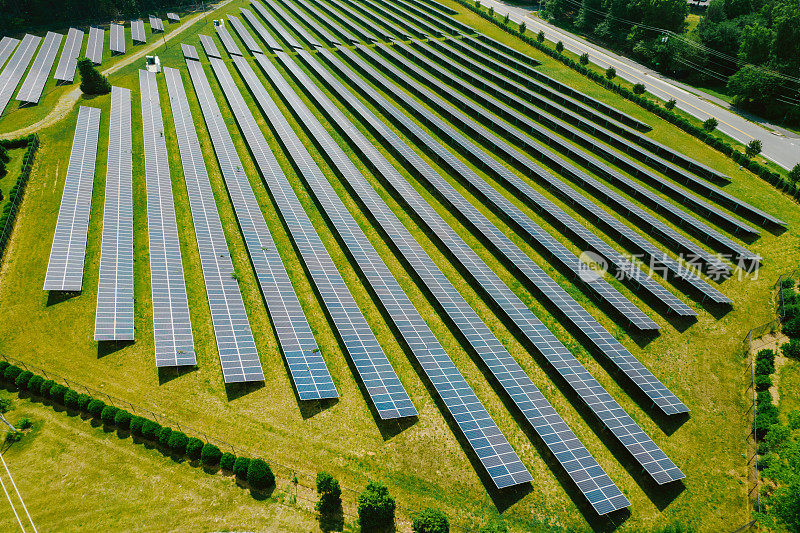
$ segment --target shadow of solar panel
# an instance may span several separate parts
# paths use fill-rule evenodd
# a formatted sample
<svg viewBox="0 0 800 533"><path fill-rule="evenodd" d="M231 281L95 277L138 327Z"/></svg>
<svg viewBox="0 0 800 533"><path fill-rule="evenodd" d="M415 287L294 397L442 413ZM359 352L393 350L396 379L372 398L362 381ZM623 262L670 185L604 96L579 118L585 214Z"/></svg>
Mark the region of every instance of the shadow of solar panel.
<svg viewBox="0 0 800 533"><path fill-rule="evenodd" d="M252 263L293 381L300 399L307 400L339 397L336 389L278 252L238 155L200 63L189 59L187 65L217 157Z"/></svg>
<svg viewBox="0 0 800 533"><path fill-rule="evenodd" d="M83 272L92 194L101 113L100 109L81 106L79 112L65 180L61 203L43 289L47 291L82 291Z"/></svg>
<svg viewBox="0 0 800 533"><path fill-rule="evenodd" d="M167 149L165 141L162 115L155 73L141 70L139 74L144 144L144 162L146 178L148 227L154 331L156 367L195 365L196 361L191 326L171 183Z"/></svg>
<svg viewBox="0 0 800 533"><path fill-rule="evenodd" d="M38 103L47 80L54 63L59 48L63 39L63 35L52 32L47 32L44 42L31 67L28 74L17 95L17 100L25 103L32 104Z"/></svg>
<svg viewBox="0 0 800 533"><path fill-rule="evenodd" d="M133 250L132 168L131 90L116 87L112 87L103 227L94 338L98 341L134 340L134 275Z"/></svg>
<svg viewBox="0 0 800 533"><path fill-rule="evenodd" d="M33 57L42 39L27 33L6 66L0 74L0 116L10 101L15 90L19 84Z"/></svg>
<svg viewBox="0 0 800 533"><path fill-rule="evenodd" d="M304 24L310 28L326 42L330 46L339 46L341 43L338 38L334 37L319 23L302 10L290 0L281 0L282 4L290 11ZM273 2L268 2L273 9L286 21L291 21L291 17L279 11L277 3Z"/></svg>

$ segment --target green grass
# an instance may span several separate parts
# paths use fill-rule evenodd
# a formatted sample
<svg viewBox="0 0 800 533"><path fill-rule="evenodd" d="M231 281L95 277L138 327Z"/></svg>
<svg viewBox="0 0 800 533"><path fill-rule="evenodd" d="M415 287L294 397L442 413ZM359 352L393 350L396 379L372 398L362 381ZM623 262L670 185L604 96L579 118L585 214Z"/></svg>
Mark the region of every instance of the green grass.
<svg viewBox="0 0 800 533"><path fill-rule="evenodd" d="M216 200L266 376L265 386L239 396L223 386L165 85L159 80L187 287L198 358L197 370L183 374L158 373L154 367L143 158L134 156L136 343L101 356L92 338L101 237L108 123L103 122L92 206L83 294L49 306L42 288L77 112L40 134L42 143L0 279L0 350L171 417L267 458L284 484L296 468L302 485L312 486L314 473L325 468L339 477L345 487L359 489L370 479L388 482L400 505L414 510L431 505L445 510L455 524L480 526L509 501L493 501L371 295L241 81L239 85L300 200L419 411L418 421L402 431L374 420L274 204L255 167L210 69L205 68L247 173L342 398L328 408L298 405L204 126L198 117L197 125ZM778 275L795 267L800 214L794 202L709 147L547 57L455 4L460 19L543 62L539 69L654 126L652 136L731 176L727 191L789 221L789 230L781 235L765 234L749 247L766 258L758 280L729 280L719 287L737 303L733 311L718 319L690 301L699 314L698 324L679 332L626 288L613 283L663 326L661 336L641 347L590 302L587 296L467 191L454 176L447 179L606 326L689 406L693 413L687 422L668 435L505 267L458 218L381 147L381 151L487 263L529 305L687 475L685 490L666 506L646 493L606 447L606 436L598 435L440 249L416 224L399 200L353 155L342 136L332 132L385 201L513 355L633 504L622 530L636 531L676 521L697 523L704 532L731 528L747 522L745 436L748 424L745 363L735 354L746 331L773 318L768 292ZM234 486L219 476L210 477L91 428L85 445L69 456L121 472L119 485L105 484L99 467L79 467L93 495L80 516L91 529L126 529L123 519L146 517L148 523L195 529L255 528L231 515L229 509L259 505ZM383 239L376 226L321 157L298 124L295 129L368 237L534 476L534 488L502 513L514 531L530 531L543 522L584 531L590 527L531 441L423 291ZM186 499L203 492L182 524L171 525L178 510L165 504L165 510L120 496L131 490L146 494L162 475L160 467L169 468ZM88 424L31 404L31 417L53 428L50 447L63 448L74 431L89 428ZM133 88L134 154L142 154L137 64L125 67L111 77L113 84ZM55 529L72 529L69 498L43 497L31 505L48 513ZM214 34L211 20L235 12L247 2L238 0L187 32L179 41L197 45L196 33ZM41 429L17 463L41 468L52 452L36 448L46 435ZM504 191L508 198L573 251L579 250L521 201ZM177 41L158 52L164 65L184 69ZM201 113L187 74L184 79L194 117ZM109 114L108 96L82 102ZM204 513L208 493L219 494L214 512ZM142 463L132 475L127 461L142 454ZM584 219L562 202L541 191L580 221ZM410 511L401 508L399 517L407 523ZM309 530L302 516L296 530ZM10 116L0 120L4 132ZM294 122L279 98L279 107Z"/></svg>
<svg viewBox="0 0 800 533"><path fill-rule="evenodd" d="M8 150L8 154L10 159L6 166L6 174L0 177L0 191L2 194L2 200L0 200L0 211L9 200L9 192L16 182L21 170L22 163L22 159L26 150L24 149L18 149Z"/></svg>

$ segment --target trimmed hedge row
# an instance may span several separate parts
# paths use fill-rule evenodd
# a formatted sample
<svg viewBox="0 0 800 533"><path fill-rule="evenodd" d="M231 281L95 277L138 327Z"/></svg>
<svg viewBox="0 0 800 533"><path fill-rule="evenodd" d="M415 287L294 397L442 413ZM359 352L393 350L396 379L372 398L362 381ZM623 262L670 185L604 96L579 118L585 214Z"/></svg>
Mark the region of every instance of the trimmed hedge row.
<svg viewBox="0 0 800 533"><path fill-rule="evenodd" d="M0 212L0 259L1 259L9 236L13 228L19 203L31 172L34 157L39 144L38 137L35 133L31 135L11 140L0 140L0 147L8 149L17 149L27 147L22 162L22 169L15 184L10 190L8 194L8 201L3 207L2 212Z"/></svg>
<svg viewBox="0 0 800 533"><path fill-rule="evenodd" d="M760 163L751 159L742 151L737 150L734 146L717 137L674 111L674 104L668 107L656 103L635 91L614 82L605 75L595 71L539 41L536 37L525 34L525 25L513 23L505 24L494 15L493 10L490 14L480 6L480 2L469 0L454 0L488 21L547 55L561 62L594 82L651 112L697 138L728 157L773 186L799 200L800 200L800 183L793 183Z"/></svg>
<svg viewBox="0 0 800 533"><path fill-rule="evenodd" d="M65 386L22 369L6 361L0 361L0 379L6 387L15 387L20 391L25 391L49 400L70 410L80 412L91 417L106 426L115 427L119 430L129 431L131 435L155 443L163 450L178 458L185 457L194 461L200 461L205 467L214 468L218 466L225 471L234 473L240 480L246 480L251 488L256 491L266 491L275 485L275 477L268 463L260 458L251 459L237 456L231 453L223 453L217 445L184 434L146 418L134 415L127 411L105 403L86 394L80 394Z"/></svg>
<svg viewBox="0 0 800 533"><path fill-rule="evenodd" d="M774 405L772 395L768 390L772 385L771 375L775 370L775 352L770 349L764 349L758 352L754 361L755 385L757 391L756 402L756 408L754 420L754 435L757 441L762 441L770 429L773 425L779 423L778 414L778 408Z"/></svg>

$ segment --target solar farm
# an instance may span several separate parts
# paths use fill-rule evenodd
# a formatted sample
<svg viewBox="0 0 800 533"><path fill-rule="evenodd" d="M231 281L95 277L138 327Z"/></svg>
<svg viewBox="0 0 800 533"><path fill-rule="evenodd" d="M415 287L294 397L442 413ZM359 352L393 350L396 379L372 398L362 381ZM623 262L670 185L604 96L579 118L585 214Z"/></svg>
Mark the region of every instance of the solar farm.
<svg viewBox="0 0 800 533"><path fill-rule="evenodd" d="M790 197L665 121L584 78L450 0L231 0L205 13L170 13L0 40L0 138L12 138L41 121L37 158L0 272L0 352L169 418L268 459L279 478L272 499L311 512L287 496L324 469L350 490L380 480L398 501L398 531L407 531L414 509L437 507L449 516L452 530L475 530L500 517L511 531L580 530L636 531L687 523L701 531L731 531L751 519L748 449L750 370L741 348L749 330L774 319L773 285L796 266L800 211ZM158 516L165 529L259 529L258 501L247 500L180 523L180 506ZM78 85L77 59L86 56L113 85L110 95L73 98L63 120L46 121ZM70 506L50 497L53 520ZM144 55L160 57L160 72L146 69ZM96 529L121 527L100 521Z"/></svg>

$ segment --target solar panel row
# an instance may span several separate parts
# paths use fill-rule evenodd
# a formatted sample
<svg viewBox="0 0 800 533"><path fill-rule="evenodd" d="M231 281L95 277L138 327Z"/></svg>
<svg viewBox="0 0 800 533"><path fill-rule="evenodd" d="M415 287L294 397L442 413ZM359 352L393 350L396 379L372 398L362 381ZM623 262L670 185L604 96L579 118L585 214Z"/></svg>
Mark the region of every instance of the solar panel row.
<svg viewBox="0 0 800 533"><path fill-rule="evenodd" d="M195 47L193 46L182 43L181 46L182 52L185 58L193 59L199 61L199 56ZM203 37L207 38L209 37L201 35L201 41Z"/></svg>
<svg viewBox="0 0 800 533"><path fill-rule="evenodd" d="M277 40L255 16L251 11L244 8L240 8L241 13L248 22L255 30L270 51L283 50ZM248 44L246 37L240 34L244 43ZM251 51L262 51L259 49L255 49L251 48ZM238 30L239 29L234 26Z"/></svg>
<svg viewBox="0 0 800 533"><path fill-rule="evenodd" d="M532 481L532 477L459 372L399 284L318 167L312 166L303 173L303 177L347 247L405 341L448 407L458 414L457 423L463 421L462 429L498 488L502 488ZM328 157L350 179L363 178L346 155L309 111L303 107L305 113L299 116L302 123L311 129ZM280 111L252 70L244 69L243 77L267 116L279 117ZM286 82L263 55L258 58L263 68L270 67L269 76L274 87L286 96L295 96L289 103L297 113L302 105ZM405 239L414 239L406 232Z"/></svg>
<svg viewBox="0 0 800 533"><path fill-rule="evenodd" d="M293 35L284 28L272 14L268 12L264 6L259 2L256 1L251 4L254 8L267 23L271 27L274 32L278 34L283 41L292 49L299 49L303 46L295 39ZM282 49L279 47L274 49L276 50Z"/></svg>
<svg viewBox="0 0 800 533"><path fill-rule="evenodd" d="M461 112L426 90L416 91L417 86L408 79L407 72L416 75L432 87L438 87L442 95L452 90L427 76L419 73L419 69L396 55L392 55L406 71L392 77L446 116L478 137L487 139L489 144L508 156L523 172L544 182L548 188L556 191L571 203L583 207L595 221L602 224L610 234L619 240L634 253L643 254L645 259L651 261L652 268L660 271L667 270L662 274L665 278L668 271L671 283L679 282L690 288L693 294L699 292L702 300L709 299L718 304L730 304L731 300L696 276L688 266L672 259L634 231L617 220L560 180L552 177L549 173L537 171L536 166L528 158L495 137L484 126L496 119L482 108L465 99L459 101L462 110L473 112L473 116L483 118L481 125ZM552 167L557 169L607 199L612 199L617 206L632 210L664 236L668 242L680 242L682 236L598 182L584 172L565 162L557 155L545 148L533 143L528 137L522 135L505 122L497 121L492 125L508 133L507 137L517 140L531 152L539 156ZM377 56L371 56L374 61L379 62L386 73L396 73L396 69Z"/></svg>
<svg viewBox="0 0 800 533"><path fill-rule="evenodd" d="M472 59L437 40L433 47L420 44L416 46L422 53L476 86L562 135L605 156L612 153L604 146L599 145L596 141L598 139L630 155L635 159L677 180L683 181L700 180L675 164L649 152L602 126L595 116L591 122L546 97L541 97L501 74L495 74ZM687 192L679 187L628 159L612 156L616 164L641 180L668 194L697 213L736 234L741 233L750 236L758 236L758 230ZM582 134L564 121L577 126L594 137ZM639 137L643 137L637 132L620 124L619 126ZM464 71L463 66L471 68L477 75ZM414 55L410 48L404 48L406 54ZM420 57L417 61L431 65ZM534 109L532 103L543 110ZM444 52L440 54L434 47ZM449 59L454 58L458 63Z"/></svg>
<svg viewBox="0 0 800 533"><path fill-rule="evenodd" d="M173 22L178 23L180 22L180 16L175 13L171 12L166 15L169 22Z"/></svg>
<svg viewBox="0 0 800 533"><path fill-rule="evenodd" d="M145 31L144 22L141 19L137 20L131 20L131 29L132 41L140 43L146 43L146 39L147 40Z"/></svg>
<svg viewBox="0 0 800 533"><path fill-rule="evenodd" d="M429 1L409 0L410 3L419 7L427 12L437 16L442 17L446 20L453 15L457 15L459 12L436 1Z"/></svg>
<svg viewBox="0 0 800 533"><path fill-rule="evenodd" d="M324 27L305 12L300 7L296 5L290 0L280 0L287 9L290 10L296 19L303 22L305 25L309 27L318 35L330 46L338 46L342 44L339 39L331 35ZM270 2L270 6L277 10L277 4L273 2ZM283 18L288 21L288 16Z"/></svg>
<svg viewBox="0 0 800 533"><path fill-rule="evenodd" d="M270 7L284 23L290 27L295 33L313 49L324 46L314 37L296 20L273 1L266 0ZM266 14L270 14L261 2L254 0L252 3L253 7L267 20ZM302 48L297 41L292 38L294 43L287 41L287 43L296 48ZM287 34L287 39L291 38L291 34Z"/></svg>
<svg viewBox="0 0 800 533"><path fill-rule="evenodd" d="M110 48L111 52L119 54L124 54L126 50L125 32L123 24L111 23L110 26Z"/></svg>
<svg viewBox="0 0 800 533"><path fill-rule="evenodd" d="M218 35L224 47L230 55L241 55L241 53L234 41L227 28L227 27L220 25L215 28ZM213 54L209 53L209 49L207 49L208 56ZM207 41L202 41L204 45Z"/></svg>
<svg viewBox="0 0 800 533"><path fill-rule="evenodd" d="M371 34L361 27L324 2L317 2L312 5L305 0L293 0L302 6L313 16L322 21L336 33L344 38L344 44L362 42L369 42L378 41L377 37ZM288 2L292 0L284 0Z"/></svg>
<svg viewBox="0 0 800 533"><path fill-rule="evenodd" d="M64 187L43 289L47 291L82 291L83 271L94 178L95 165L101 113L100 109L80 106Z"/></svg>
<svg viewBox="0 0 800 533"><path fill-rule="evenodd" d="M133 239L131 90L112 86L103 228L94 337L98 341L109 341L134 340L134 272Z"/></svg>
<svg viewBox="0 0 800 533"><path fill-rule="evenodd" d="M81 51L84 32L75 28L70 28L68 32L67 38L57 65L54 77L56 80L69 83L73 82L75 76L77 61Z"/></svg>
<svg viewBox="0 0 800 533"><path fill-rule="evenodd" d="M63 39L63 35L52 32L48 32L45 37L44 42L35 59L17 95L16 99L21 102L29 104L37 104L41 96Z"/></svg>
<svg viewBox="0 0 800 533"><path fill-rule="evenodd" d="M4 66L6 62L16 48L20 41L11 37L5 36L0 41L0 70Z"/></svg>
<svg viewBox="0 0 800 533"><path fill-rule="evenodd" d="M409 397L338 271L270 149L262 133L223 62L218 59L211 58L212 67L255 159L295 242L356 369L381 419L417 416L417 411ZM302 143L292 142L291 128L279 131L278 139L293 150L302 150ZM300 167L305 168L313 164L313 160L297 160ZM247 61L240 56L234 56L234 61L239 67Z"/></svg>
<svg viewBox="0 0 800 533"><path fill-rule="evenodd" d="M214 197L180 72L166 66L163 70L167 85L190 207L212 321L225 383L265 380L243 300Z"/></svg>
<svg viewBox="0 0 800 533"><path fill-rule="evenodd" d="M102 28L94 27L90 27L85 56L91 60L94 64L98 65L102 63L103 57L103 48L105 36L105 32Z"/></svg>
<svg viewBox="0 0 800 533"><path fill-rule="evenodd" d="M162 19L156 16L150 15L149 17L149 21L151 29L151 33L155 33L157 32L162 33L165 31Z"/></svg>
<svg viewBox="0 0 800 533"><path fill-rule="evenodd" d="M310 400L338 397L338 393L277 249L235 147L205 74L199 62L188 60L187 65L216 154L223 177L236 214L243 237L279 342L300 400Z"/></svg>
<svg viewBox="0 0 800 533"><path fill-rule="evenodd" d="M495 97L489 96L474 87L483 81L456 66L450 66L464 78L471 81L472 85L463 81L446 70L421 57L405 45L399 44L393 48L399 50L413 58L466 95L500 116L553 145L557 145L574 159L583 162L597 174L653 209L669 218L702 241L712 244L716 249L733 255L733 259L745 261L749 265L757 265L761 258L734 241L632 179L609 167L602 162L579 151L561 139L544 130ZM595 139L577 130L549 113L535 109L515 95L504 92L503 97L517 101L518 105L525 108L527 115L537 117L537 122L572 140L640 179L647 179L661 191L668 190L684 204L701 205L707 212L716 212L719 218L724 218L734 225L756 231L751 227L695 197L692 202L688 193L658 176L633 160L610 149ZM712 255L707 254L699 256L711 259L712 266L720 261ZM446 62L447 58L428 48L437 59Z"/></svg>
<svg viewBox="0 0 800 533"><path fill-rule="evenodd" d="M324 129L278 76L274 67L269 76L274 86L278 87L298 115L300 122L306 126L313 125L323 149L337 154L341 173L411 266L498 382L504 389L579 487L600 515L629 505L626 499L571 431L521 368L400 222ZM367 161L381 173L398 173L380 153L286 55L279 54L279 58L298 82L348 138ZM307 65L315 61L309 55L301 52Z"/></svg>
<svg viewBox="0 0 800 533"><path fill-rule="evenodd" d="M148 227L154 331L154 348L157 367L196 365L196 359L193 338L173 197L163 121L155 72L140 70L139 74L144 144L144 161L146 180Z"/></svg>
<svg viewBox="0 0 800 533"><path fill-rule="evenodd" d="M241 40L250 51L256 53L265 53L250 32L245 27L241 20L231 15L227 15L231 25L235 30ZM234 43L234 47L238 49L238 47ZM226 49L230 50L227 46ZM250 13L251 17L252 13Z"/></svg>
<svg viewBox="0 0 800 533"><path fill-rule="evenodd" d="M534 347L632 454L650 475L663 481L668 478L679 479L683 475L555 336L546 327L414 190L356 128L352 127L328 101L319 91L311 91L311 81L299 82L321 106L343 135L347 136L377 174L383 176L405 200L472 276L515 323ZM431 272L437 272L436 267L420 260L412 254L406 257L441 304L442 309L448 314L492 372L501 374L516 367L516 363L443 276L426 275L424 266ZM299 56L336 95L348 109L356 113L379 135L388 141L396 152L411 150L402 139L376 117L308 54L302 51ZM558 453L572 448L559 441L567 433L553 432L544 419L533 424L547 445L555 449L555 455L583 491L589 490L571 456ZM383 205L373 190L363 180L350 184L380 222L394 217L376 214L373 205ZM510 394L515 401L525 403L521 390L511 387ZM306 79L295 67L289 71L299 80ZM391 239L399 230L393 227L384 231ZM527 417L532 413L531 408L522 408ZM500 382L507 384L515 382L507 379ZM414 251L414 247L406 246L406 250ZM512 372L515 377L525 374ZM605 495L613 500L610 491Z"/></svg>
<svg viewBox="0 0 800 533"><path fill-rule="evenodd" d="M336 0L326 0L361 25L384 41L390 41L396 38L405 39L409 39L413 36L424 38L425 34L412 26L408 25L411 29L404 28L405 24L392 21L390 17L375 12L370 10L356 2L350 2L345 4Z"/></svg>
<svg viewBox="0 0 800 533"><path fill-rule="evenodd" d="M220 58L222 57L215 44L212 37L200 34L199 37L201 43L205 50L206 54L210 57L215 57ZM199 60L198 52L194 46L182 44L182 50L186 58Z"/></svg>
<svg viewBox="0 0 800 533"><path fill-rule="evenodd" d="M442 30L447 33L453 35L459 34L460 30L453 25L434 16L430 13L411 4L402 0L398 0L395 2L389 2L385 0L376 0L387 8L392 9L402 16L415 21L424 21L428 29L432 25L439 29L434 33L430 28L429 31L434 35L442 36Z"/></svg>
<svg viewBox="0 0 800 533"><path fill-rule="evenodd" d="M16 50L3 71L0 74L0 116L4 112L32 59L42 39L27 33Z"/></svg>
<svg viewBox="0 0 800 533"><path fill-rule="evenodd" d="M584 335L594 349L606 358L660 409L666 414L675 414L688 411L686 406L677 398L618 341L565 291L473 206L417 155L408 151L397 154L416 170L417 175L429 183L477 230L530 281L531 285L557 310L558 314ZM425 145L427 151L450 168L455 169L464 164L434 140L410 119L382 97L370 89L360 80L354 80L364 94L386 113L396 125ZM346 49L341 52L368 77L400 100L408 102L408 96L357 57L351 50ZM322 57L334 59L329 51L321 51ZM417 105L415 109L416 114L423 114L428 112ZM357 75L348 69L347 78Z"/></svg>
<svg viewBox="0 0 800 533"><path fill-rule="evenodd" d="M370 0L360 0L374 11L380 14L386 20L396 26L402 27L411 35L418 38L424 39L429 36L442 37L444 34L440 28L427 22L424 17L418 17L409 16L407 12L391 3L377 2Z"/></svg>

